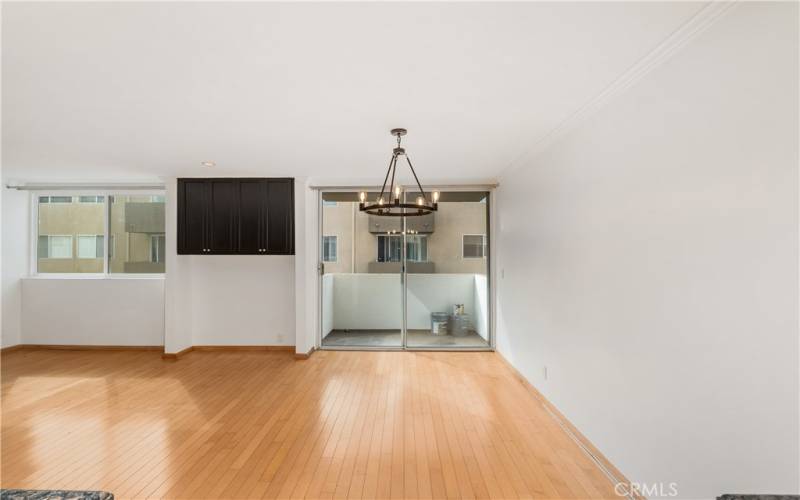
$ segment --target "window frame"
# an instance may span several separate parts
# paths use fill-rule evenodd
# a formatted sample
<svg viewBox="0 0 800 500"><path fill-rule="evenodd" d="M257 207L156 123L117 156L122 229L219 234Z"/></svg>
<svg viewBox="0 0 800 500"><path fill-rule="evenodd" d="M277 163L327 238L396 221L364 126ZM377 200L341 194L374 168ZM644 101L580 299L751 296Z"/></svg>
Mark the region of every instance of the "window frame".
<svg viewBox="0 0 800 500"><path fill-rule="evenodd" d="M147 189L103 189L93 190L79 189L75 190L66 188L54 190L30 190L29 209L30 217L28 245L29 255L29 277L37 279L164 279L167 272L161 273L113 273L109 271L110 207L109 196L163 196L165 205L169 203L166 197L166 189L161 190ZM99 273L51 273L38 271L38 247L39 197L68 196L73 197L72 203L82 203L74 197L86 196L103 196L103 234L94 236L103 236L103 271ZM77 238L73 236L73 259L77 254Z"/></svg>
<svg viewBox="0 0 800 500"><path fill-rule="evenodd" d="M462 234L461 255L462 259L467 259L471 260L478 259L486 259L488 252L488 240L486 234L471 233ZM468 236L478 236L482 237L482 254L480 257L464 256L464 239Z"/></svg>

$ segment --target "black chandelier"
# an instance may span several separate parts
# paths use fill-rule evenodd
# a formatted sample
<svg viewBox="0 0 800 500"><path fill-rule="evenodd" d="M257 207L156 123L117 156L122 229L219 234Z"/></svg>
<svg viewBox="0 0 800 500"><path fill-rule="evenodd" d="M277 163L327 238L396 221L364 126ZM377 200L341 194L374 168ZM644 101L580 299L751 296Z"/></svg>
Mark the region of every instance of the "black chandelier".
<svg viewBox="0 0 800 500"><path fill-rule="evenodd" d="M402 128L391 129L391 134L397 137L397 145L394 149L380 193L375 201L369 205L367 201L367 195L364 191L359 194L359 210L372 215L398 217L419 216L426 215L438 210L439 191L433 191L430 201L421 185L405 150L401 145L401 137L407 134L407 130ZM400 156L404 157L419 188L419 194L416 198L415 203L405 203L401 202L402 191L399 185L395 185L395 177L397 162ZM389 181L389 191L385 190ZM387 202L385 196L390 198Z"/></svg>

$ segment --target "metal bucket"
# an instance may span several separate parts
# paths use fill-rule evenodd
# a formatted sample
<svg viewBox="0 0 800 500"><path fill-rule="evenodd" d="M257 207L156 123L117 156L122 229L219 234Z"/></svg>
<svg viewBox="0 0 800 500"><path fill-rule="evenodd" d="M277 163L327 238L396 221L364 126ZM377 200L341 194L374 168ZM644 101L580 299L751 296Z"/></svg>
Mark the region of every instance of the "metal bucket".
<svg viewBox="0 0 800 500"><path fill-rule="evenodd" d="M431 314L431 331L432 335L446 335L450 332L448 330L448 325L449 313L435 312Z"/></svg>
<svg viewBox="0 0 800 500"><path fill-rule="evenodd" d="M472 329L471 320L470 316L466 314L461 314L459 315L453 315L449 316L448 330L453 336L460 337L467 336Z"/></svg>

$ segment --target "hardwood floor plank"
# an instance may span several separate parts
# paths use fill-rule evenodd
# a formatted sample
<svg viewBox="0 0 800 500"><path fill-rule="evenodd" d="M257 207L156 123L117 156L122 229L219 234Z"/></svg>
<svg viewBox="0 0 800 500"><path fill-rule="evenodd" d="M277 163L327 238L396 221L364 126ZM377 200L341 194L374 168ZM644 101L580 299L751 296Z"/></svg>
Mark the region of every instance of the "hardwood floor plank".
<svg viewBox="0 0 800 500"><path fill-rule="evenodd" d="M2 353L2 424L0 428L0 484L3 488L70 489L99 489L113 492L117 498L382 498L617 498L607 477L570 437L494 352L316 352L310 359L298 361L288 352L211 351L193 352L177 362L164 362L157 351L79 351L26 349Z"/></svg>

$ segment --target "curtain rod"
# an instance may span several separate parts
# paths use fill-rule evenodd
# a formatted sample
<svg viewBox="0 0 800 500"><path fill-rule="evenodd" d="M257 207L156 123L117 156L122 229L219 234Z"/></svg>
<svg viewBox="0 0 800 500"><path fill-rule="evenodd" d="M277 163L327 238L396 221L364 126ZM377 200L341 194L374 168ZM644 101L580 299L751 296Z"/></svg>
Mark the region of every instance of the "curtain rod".
<svg viewBox="0 0 800 500"><path fill-rule="evenodd" d="M48 184L28 183L17 185L8 183L5 187L9 189L39 191L76 190L165 190L165 184Z"/></svg>

